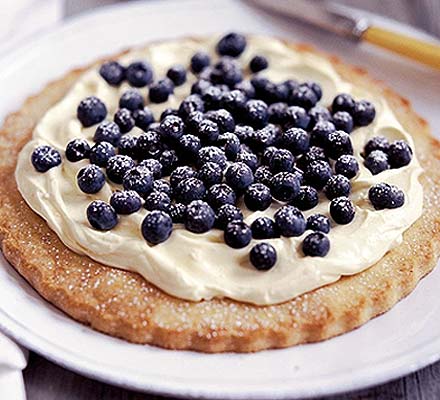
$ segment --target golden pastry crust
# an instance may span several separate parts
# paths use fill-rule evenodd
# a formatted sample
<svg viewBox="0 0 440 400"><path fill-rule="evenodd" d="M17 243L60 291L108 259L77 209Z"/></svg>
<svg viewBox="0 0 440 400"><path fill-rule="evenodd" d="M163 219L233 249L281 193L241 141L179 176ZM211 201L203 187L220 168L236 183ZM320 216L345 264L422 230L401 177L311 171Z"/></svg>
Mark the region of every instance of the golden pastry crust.
<svg viewBox="0 0 440 400"><path fill-rule="evenodd" d="M33 128L45 112L62 98L83 71L78 69L47 85L40 93L27 99L20 110L8 116L0 132L0 239L4 255L26 280L47 300L75 319L100 331L132 342L150 344L172 349L182 349L209 352L250 352L272 348L279 348L323 340L349 331L360 326L372 318L385 312L414 289L418 282L435 267L440 251L440 210L438 197L440 186L440 143L430 135L428 124L413 111L409 102L377 80L373 79L362 69L344 64L335 57L325 55L344 79L385 97L407 131L412 132L419 160L425 171L421 178L425 193L423 216L405 232L403 243L389 252L377 263L367 270L295 298L283 304L262 307L224 299L216 299L197 303L172 297L150 284L137 274L105 266L68 250L43 220L29 208L17 190L14 174L18 152L31 137ZM309 46L288 44L299 51L317 52Z"/></svg>

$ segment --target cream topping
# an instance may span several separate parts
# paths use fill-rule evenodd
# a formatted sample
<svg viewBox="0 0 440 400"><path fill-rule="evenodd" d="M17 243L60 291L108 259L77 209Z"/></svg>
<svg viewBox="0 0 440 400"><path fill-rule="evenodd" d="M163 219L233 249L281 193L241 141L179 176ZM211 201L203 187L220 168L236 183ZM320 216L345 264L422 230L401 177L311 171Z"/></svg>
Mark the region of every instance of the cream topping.
<svg viewBox="0 0 440 400"><path fill-rule="evenodd" d="M409 165L399 169L388 170L374 176L362 165L361 151L367 140L373 136L384 135L391 140L405 139L414 150L413 140L396 118L386 101L342 80L328 60L314 54L297 52L276 39L257 36L249 38L247 48L240 60L246 66L254 54L263 54L268 58L270 67L265 74L275 82L293 78L299 80L314 80L322 85L324 95L321 104L328 105L336 94L342 92L350 93L356 98L366 98L375 104L377 116L370 126L355 129L350 136L360 165L360 173L352 182L353 187L351 197L356 207L356 215L352 223L345 226L333 224L329 236L331 247L327 257L305 257L301 252L301 244L308 231L300 237L282 238L267 240L276 248L278 260L274 268L265 272L258 271L249 263L249 251L257 241L253 240L243 249L233 249L224 244L222 231L215 229L203 234L194 234L176 224L170 239L163 243L152 247L143 239L140 228L146 209L128 216L120 216L120 222L113 230L106 232L95 231L86 220L86 208L93 199L109 200L111 192L121 187L108 181L97 195L85 195L76 185L77 171L87 164L86 160L75 163L63 159L63 163L45 173L36 172L30 161L31 153L38 145L48 144L59 150L62 155L68 141L82 136L91 143L96 126L84 129L76 117L77 104L85 97L95 95L105 102L109 111L107 119L112 119L120 96L129 87L125 83L119 88L110 87L98 74L98 67L92 68L82 76L63 99L48 111L35 128L32 139L20 153L16 170L16 180L21 194L32 209L46 220L65 245L74 251L107 265L137 272L150 282L173 296L195 301L217 297L224 297L261 305L283 302L303 293L336 281L342 276L356 274L374 264L388 251L401 242L403 233L422 214L423 190L418 178L422 170L415 155ZM140 59L148 60L153 66L156 77L163 77L170 66L177 63L187 65L194 51L210 49L214 58L215 37L201 43L188 39L152 44L148 48L131 51L119 59L124 63ZM368 200L368 190L374 183L387 182L396 185L405 192L405 204L399 209L375 211ZM177 89L165 104L148 104L157 118L165 107L176 107L188 93L194 78L188 73L188 82ZM275 203L265 212L251 212L242 206L247 224L261 216L272 216L280 205ZM329 214L329 201L322 197L318 206L304 213L306 217L315 213ZM135 127L131 134L140 135L141 131Z"/></svg>

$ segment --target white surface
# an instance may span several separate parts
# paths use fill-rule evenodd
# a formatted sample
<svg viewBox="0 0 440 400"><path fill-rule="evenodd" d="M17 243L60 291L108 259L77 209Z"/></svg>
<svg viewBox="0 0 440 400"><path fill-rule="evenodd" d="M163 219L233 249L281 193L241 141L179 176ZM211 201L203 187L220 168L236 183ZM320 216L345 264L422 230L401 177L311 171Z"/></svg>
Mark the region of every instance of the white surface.
<svg viewBox="0 0 440 400"><path fill-rule="evenodd" d="M5 261L0 269L0 326L21 344L68 368L89 376L126 387L172 395L217 398L300 398L351 390L380 383L413 371L440 359L440 300L438 293L440 270L435 271L422 281L414 292L390 311L355 331L322 343L253 354L225 354L209 355L191 352L174 352L152 347L135 345L103 335L77 323L41 299L35 292ZM292 21L277 18L235 2L176 1L164 3L154 2L114 7L76 19L10 53L0 61L0 84L5 95L0 100L0 118L18 107L27 96L72 67L84 64L101 55L112 53L123 47L159 38L190 34L221 32L230 29L281 35L294 40L314 43L322 49L341 55L343 59L369 69L373 75L388 81L391 86L413 101L415 108L437 128L440 124L439 103L440 77L438 73L364 46L356 47L341 39L309 28Z"/></svg>
<svg viewBox="0 0 440 400"><path fill-rule="evenodd" d="M6 336L0 333L0 399L21 400L26 398L23 381L22 370L27 366L27 351L23 349Z"/></svg>

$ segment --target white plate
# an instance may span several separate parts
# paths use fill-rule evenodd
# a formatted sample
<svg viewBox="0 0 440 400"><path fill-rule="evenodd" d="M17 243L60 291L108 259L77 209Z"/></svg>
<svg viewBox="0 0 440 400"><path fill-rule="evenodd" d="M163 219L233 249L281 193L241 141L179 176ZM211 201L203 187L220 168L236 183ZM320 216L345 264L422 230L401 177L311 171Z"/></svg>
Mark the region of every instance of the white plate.
<svg viewBox="0 0 440 400"><path fill-rule="evenodd" d="M234 398L292 398L309 397L357 389L384 382L411 372L440 359L440 298L437 291L440 286L440 269L435 271L422 281L414 292L390 311L355 331L322 343L281 350L266 351L254 354L225 354L209 355L191 352L175 352L148 346L134 345L96 332L74 321L44 301L4 260L0 258L0 327L20 343L59 364L82 374L110 383L140 390L185 397ZM306 27L297 23L252 10L242 3L234 2L175 1L162 3L157 2L137 3L104 9L75 19L7 54L0 62L0 85L3 94L0 99L0 117L17 108L26 97L40 88L47 82L73 67L84 64L101 55L112 53L123 47L159 38L191 34L202 34L237 29L242 31L278 34L294 40L310 42L328 51L339 54L347 60L366 67L376 76L388 80L390 85L412 100L417 110L437 128L440 124L440 116L438 112L439 74L364 46L356 47L341 39Z"/></svg>

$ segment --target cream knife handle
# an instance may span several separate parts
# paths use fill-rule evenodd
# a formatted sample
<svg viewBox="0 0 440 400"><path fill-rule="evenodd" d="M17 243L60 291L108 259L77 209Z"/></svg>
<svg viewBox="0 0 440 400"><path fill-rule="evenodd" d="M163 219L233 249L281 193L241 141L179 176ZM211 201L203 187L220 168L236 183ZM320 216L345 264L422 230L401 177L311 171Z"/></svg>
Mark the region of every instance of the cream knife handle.
<svg viewBox="0 0 440 400"><path fill-rule="evenodd" d="M370 43L377 45L421 63L440 70L440 46L435 44L416 39L405 35L374 26L371 26L362 33L362 39Z"/></svg>

